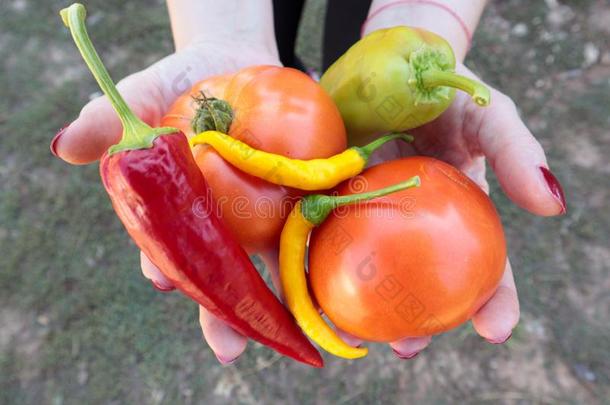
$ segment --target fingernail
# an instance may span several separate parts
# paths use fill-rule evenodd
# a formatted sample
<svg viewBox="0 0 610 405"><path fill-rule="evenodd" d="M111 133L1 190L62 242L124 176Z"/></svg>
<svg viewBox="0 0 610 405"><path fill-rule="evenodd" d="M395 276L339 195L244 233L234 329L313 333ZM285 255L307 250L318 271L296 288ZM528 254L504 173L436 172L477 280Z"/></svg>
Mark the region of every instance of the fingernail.
<svg viewBox="0 0 610 405"><path fill-rule="evenodd" d="M236 357L231 359L223 358L225 357L216 354L216 356L221 365L230 365L234 363L237 359L239 356Z"/></svg>
<svg viewBox="0 0 610 405"><path fill-rule="evenodd" d="M555 199L561 206L561 210L560 214L565 214L567 211L567 207L565 198L562 186L552 172L546 167L540 166L540 169L551 193Z"/></svg>
<svg viewBox="0 0 610 405"><path fill-rule="evenodd" d="M164 292L169 292L175 290L175 287L173 286L169 286L163 285L154 280L151 280L153 287L159 291Z"/></svg>
<svg viewBox="0 0 610 405"><path fill-rule="evenodd" d="M394 349L393 350L394 354L399 358L405 360L412 359L416 357L421 351L418 351L410 353L404 354L399 352Z"/></svg>
<svg viewBox="0 0 610 405"><path fill-rule="evenodd" d="M512 335L512 330L506 337L499 339L495 340L491 339L485 339L491 344L497 345L506 343L511 337Z"/></svg>
<svg viewBox="0 0 610 405"><path fill-rule="evenodd" d="M57 157L58 157L58 155L56 149L57 143L60 137L64 134L66 130L70 125L72 123L68 123L61 128L60 129L53 138L50 144L50 150L53 155Z"/></svg>

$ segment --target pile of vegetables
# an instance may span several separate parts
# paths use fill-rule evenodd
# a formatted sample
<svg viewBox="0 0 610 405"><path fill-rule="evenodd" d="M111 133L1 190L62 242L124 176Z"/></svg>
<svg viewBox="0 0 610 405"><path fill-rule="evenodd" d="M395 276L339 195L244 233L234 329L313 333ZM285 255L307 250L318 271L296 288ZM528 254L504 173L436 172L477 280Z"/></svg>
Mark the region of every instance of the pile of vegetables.
<svg viewBox="0 0 610 405"><path fill-rule="evenodd" d="M389 161L366 168L371 154L390 141L411 142L414 138L402 132L435 119L451 104L456 88L470 93L478 106L489 104L489 90L481 84L454 73L455 59L447 41L429 32L402 27L373 32L354 45L323 76L320 84L295 69L270 66L253 66L231 74L206 78L179 97L156 129L137 118L120 96L87 35L84 6L76 3L60 12L91 72L121 119L124 130L121 141L109 148L100 161L100 175L116 213L134 242L179 290L239 332L287 356L317 368L324 361L309 339L337 357L356 358L367 355L367 348L348 346L322 317L322 311L335 326L362 339L383 342L444 332L467 321L495 293L506 263L506 247L500 219L490 199L476 184L454 167L429 157L418 156ZM247 254L277 255L284 303L266 286ZM376 95L395 99L402 107L401 113L389 119L374 109L365 91L370 83ZM249 202L239 214L232 208L238 198ZM257 201L266 201L266 216L257 211ZM363 187L352 187L355 175Z"/></svg>

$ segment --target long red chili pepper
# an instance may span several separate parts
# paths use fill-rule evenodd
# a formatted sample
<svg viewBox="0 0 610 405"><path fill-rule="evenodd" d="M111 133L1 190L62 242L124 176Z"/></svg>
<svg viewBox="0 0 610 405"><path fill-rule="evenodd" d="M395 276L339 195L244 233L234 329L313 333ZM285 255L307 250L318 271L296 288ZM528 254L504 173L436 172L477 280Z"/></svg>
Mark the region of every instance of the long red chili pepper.
<svg viewBox="0 0 610 405"><path fill-rule="evenodd" d="M290 314L269 289L245 253L219 219L207 184L193 158L185 135L174 128L152 128L136 117L119 94L89 39L85 26L86 9L81 4L75 4L61 11L62 20L70 29L75 42L90 69L120 117L124 128L123 139L106 152L100 161L100 173L115 210L131 237L145 254L178 289L241 333L299 361L318 367L324 365L321 356L302 333Z"/></svg>

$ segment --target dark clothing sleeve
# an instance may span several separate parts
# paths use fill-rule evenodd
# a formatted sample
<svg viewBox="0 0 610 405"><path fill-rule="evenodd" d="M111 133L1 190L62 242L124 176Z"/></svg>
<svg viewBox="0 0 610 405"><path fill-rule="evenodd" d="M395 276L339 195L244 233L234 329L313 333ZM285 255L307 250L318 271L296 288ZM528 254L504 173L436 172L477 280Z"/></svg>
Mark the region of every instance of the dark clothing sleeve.
<svg viewBox="0 0 610 405"><path fill-rule="evenodd" d="M327 5L322 48L323 52L322 67L324 71L354 43L359 39L361 25L366 18L371 0L327 0ZM274 26L280 59L284 66L297 68L304 71L306 69L295 53L295 48L299 24L304 6L305 0L273 0L274 12Z"/></svg>

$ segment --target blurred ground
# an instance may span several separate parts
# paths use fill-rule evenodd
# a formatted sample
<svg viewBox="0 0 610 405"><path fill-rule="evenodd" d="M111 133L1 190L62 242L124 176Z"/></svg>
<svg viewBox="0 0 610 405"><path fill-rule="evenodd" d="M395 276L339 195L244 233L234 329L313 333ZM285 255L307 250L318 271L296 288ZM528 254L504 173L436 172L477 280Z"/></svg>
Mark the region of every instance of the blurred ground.
<svg viewBox="0 0 610 405"><path fill-rule="evenodd" d="M72 168L51 157L48 144L56 130L75 117L88 96L97 90L56 14L66 1L3 0L0 6L0 288L0 404L53 403L344 403L610 403L610 249L607 239L610 232L610 45L610 2L599 0L501 1L488 7L467 63L487 80L514 98L528 124L546 148L551 167L566 189L569 210L565 218L538 219L512 206L493 183L494 197L505 223L522 306L522 319L509 344L496 347L483 342L468 325L435 339L432 346L412 361L398 361L387 346L374 345L367 360L352 362L327 357L327 368L317 372L281 358L254 343L234 367L220 367L209 349L202 343L194 305L177 294L159 295L140 275L137 253L115 216L98 180L97 165ZM165 8L161 1L97 1L89 1L91 34L116 79L142 68L172 50ZM307 65L318 66L323 1L310 1L299 48Z"/></svg>

